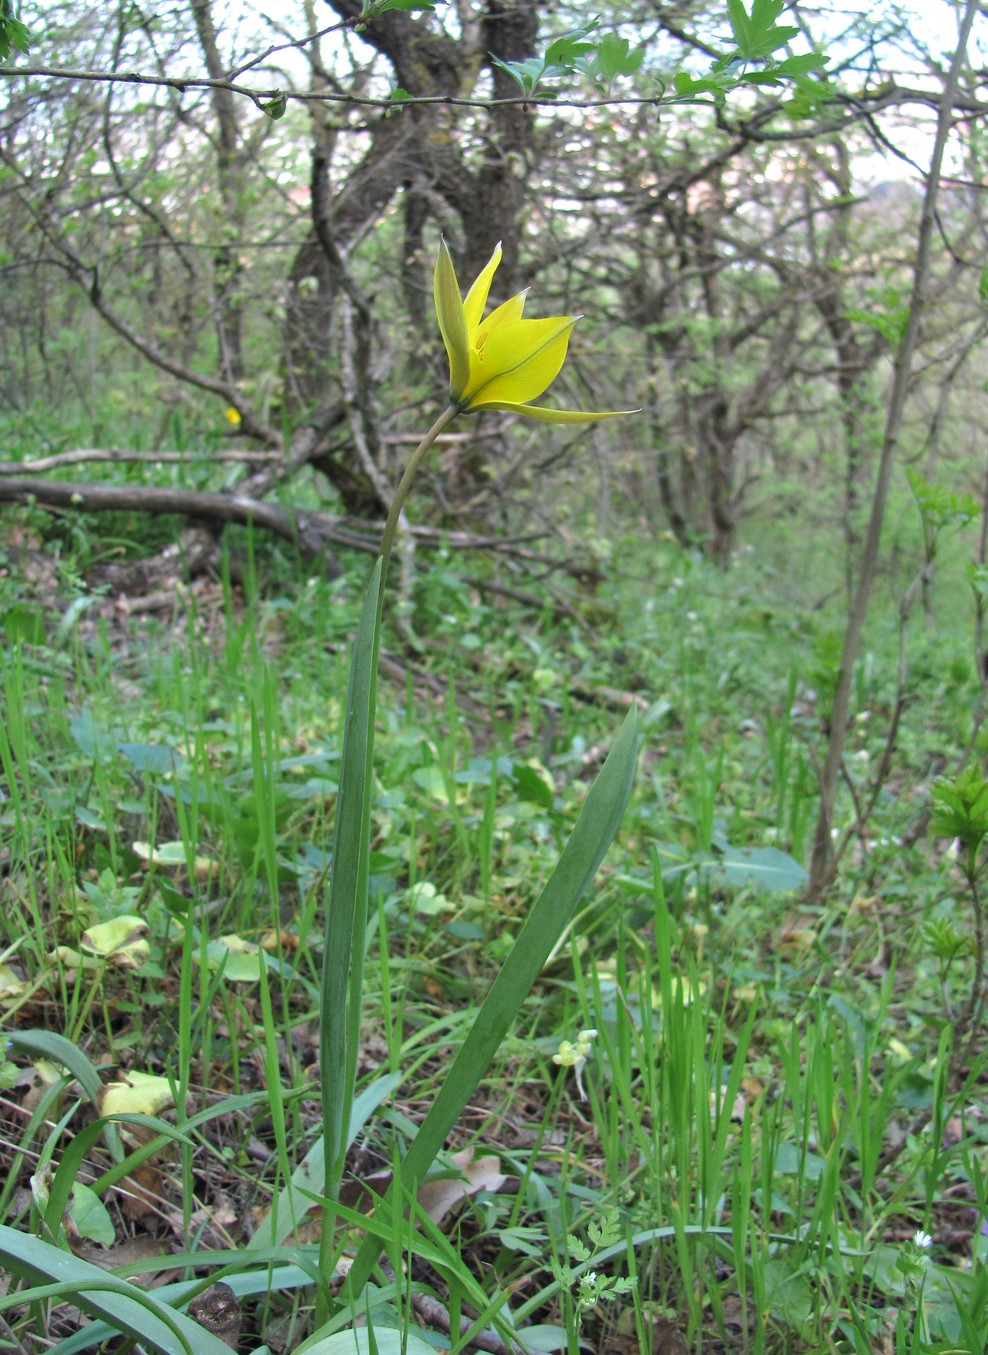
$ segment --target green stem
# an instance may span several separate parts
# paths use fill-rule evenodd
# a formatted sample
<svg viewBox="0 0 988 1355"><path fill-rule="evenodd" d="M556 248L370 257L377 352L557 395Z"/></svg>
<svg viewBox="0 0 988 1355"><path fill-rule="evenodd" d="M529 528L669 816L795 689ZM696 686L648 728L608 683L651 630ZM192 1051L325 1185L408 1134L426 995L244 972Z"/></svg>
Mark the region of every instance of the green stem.
<svg viewBox="0 0 988 1355"><path fill-rule="evenodd" d="M327 1279L335 1256L337 1219L331 1203L339 1199L356 1081L362 999L363 961L368 905L369 849L378 659L387 571L400 516L413 476L436 439L460 411L452 405L441 414L413 452L394 495L350 657L350 669L333 853L333 866L327 910L320 1011L320 1075L322 1087L325 1197L320 1244L320 1269ZM328 1290L319 1290L316 1309L317 1326L323 1324L328 1313Z"/></svg>
<svg viewBox="0 0 988 1355"><path fill-rule="evenodd" d="M459 414L459 407L450 404L426 434L413 452L395 492L382 537L380 553L383 562L380 588L379 619L381 615L385 582L397 527L413 476L437 438Z"/></svg>

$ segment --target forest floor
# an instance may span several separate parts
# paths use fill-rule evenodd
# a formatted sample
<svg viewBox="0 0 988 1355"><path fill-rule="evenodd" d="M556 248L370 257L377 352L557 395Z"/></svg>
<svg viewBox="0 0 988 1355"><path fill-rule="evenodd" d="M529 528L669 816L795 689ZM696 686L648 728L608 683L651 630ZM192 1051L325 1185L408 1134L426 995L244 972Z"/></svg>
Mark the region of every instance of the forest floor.
<svg viewBox="0 0 988 1355"><path fill-rule="evenodd" d="M343 1200L353 1238L379 1198L560 851L627 708L639 710L641 741L635 790L617 842L479 1087L407 1222L393 1218L374 1287L370 1347L603 1352L982 1351L988 1325L987 1049L969 1010L975 979L978 892L929 822L932 777L959 771L979 693L965 638L916 627L903 714L887 769L882 756L900 692L895 612L876 617L857 679L832 889L812 905L803 896L840 626L751 554L725 575L670 547L638 544L592 593L490 572L489 580L543 591L539 609L460 577L457 560L436 555L401 602L382 668L359 1084ZM179 1302L242 1350L343 1352L330 1336L310 1346L318 1233L320 979L348 652L367 567L360 557L340 581L305 575L287 551L239 532L192 569L192 539L153 562L113 559L95 525L58 536L27 512L2 523L0 583L4 720L0 723L0 1020L0 1223ZM69 1351L110 1341L59 1294L29 1301L13 1285L0 1302L0 1349Z"/></svg>

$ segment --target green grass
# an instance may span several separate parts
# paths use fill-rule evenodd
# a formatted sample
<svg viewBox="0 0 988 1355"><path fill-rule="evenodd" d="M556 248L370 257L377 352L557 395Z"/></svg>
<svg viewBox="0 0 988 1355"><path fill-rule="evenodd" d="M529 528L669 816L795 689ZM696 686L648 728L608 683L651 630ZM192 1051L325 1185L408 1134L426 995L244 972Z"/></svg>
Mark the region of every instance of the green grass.
<svg viewBox="0 0 988 1355"><path fill-rule="evenodd" d="M227 564L216 587L180 596L173 613L126 616L84 590L85 551L44 590L11 567L1 581L3 719L0 723L0 1008L6 1033L1 1255L11 1267L29 1234L65 1258L58 1292L42 1284L44 1261L0 1302L0 1347L81 1349L60 1297L93 1279L79 1270L94 1253L110 1266L130 1232L159 1240L160 1259L120 1258L118 1277L182 1272L156 1295L166 1316L217 1275L242 1295L243 1349L352 1350L347 1324L371 1306L376 1348L427 1327L413 1290L539 1350L635 1336L642 1345L671 1320L693 1348L763 1351L982 1350L985 1325L984 1055L951 1056L951 1021L971 986L969 898L943 841L901 842L926 803L934 755L960 756L976 696L961 602L951 607L956 633L914 634L909 703L890 774L865 831L852 835L835 887L820 904L800 902L798 864L808 856L837 611L814 610L752 556L726 578L667 548L627 548L603 591L562 622L463 585L449 566L420 578L414 601L419 667L449 685L440 697L416 680L382 682L371 818L371 908L363 944L364 998L348 1166L380 1195L398 1163L393 1191L362 1224L390 1264L356 1300L334 1298L328 1326L313 1338L318 1266L320 989L347 666L367 563L358 559L342 584L306 578L284 557L247 538L239 586ZM411 1205L400 1165L564 846L621 716L591 693L606 686L641 697L642 743L634 796L619 837L446 1144L498 1159L499 1185L460 1196L439 1223ZM876 616L860 672L847 771L861 785L879 759L897 681L895 619ZM100 1123L100 1101L117 1068L160 1077L173 1105L143 1106L146 1121ZM596 1029L581 1077L552 1061L562 1042ZM100 950L90 929L129 916L135 950ZM343 1242L356 1247L358 1200L340 1202ZM853 799L844 796L839 827L854 827ZM936 585L962 600L958 573ZM134 1204L144 1180L153 1203Z"/></svg>

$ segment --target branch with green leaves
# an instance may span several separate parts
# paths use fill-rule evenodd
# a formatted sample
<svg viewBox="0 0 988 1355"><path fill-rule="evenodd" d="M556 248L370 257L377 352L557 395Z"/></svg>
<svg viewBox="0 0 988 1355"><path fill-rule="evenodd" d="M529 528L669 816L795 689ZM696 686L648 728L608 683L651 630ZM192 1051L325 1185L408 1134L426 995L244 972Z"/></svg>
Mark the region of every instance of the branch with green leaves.
<svg viewBox="0 0 988 1355"><path fill-rule="evenodd" d="M732 90L755 86L790 87L794 93L792 108L803 115L817 108L834 94L823 73L829 59L819 51L795 53L788 49L801 30L777 23L785 0L753 0L750 14L741 0L726 0L732 41L704 72L677 71L670 89L664 76L648 66L648 48L613 30L601 30L598 18L549 38L541 51L519 60L505 60L492 51L489 61L512 78L520 91L516 99L491 99L444 95L416 96L395 83L386 98L328 91L304 92L286 88L258 88L240 83L238 77L275 54L290 48L298 49L337 30L364 32L390 10L422 15L434 12L440 0L374 0L353 17L292 42L275 45L231 71L227 79L174 77L159 73L88 70L44 65L0 67L0 76L42 77L75 82L121 83L169 88L181 93L197 90L222 90L250 100L268 119L281 120L291 103L321 103L373 109L394 109L431 105L483 109L513 104L588 108L621 104L669 105L707 101L721 107ZM11 0L3 0L0 15L0 60L9 60L12 49L25 54L30 49L27 28L12 16ZM620 81L643 73L651 87L645 91L620 91ZM589 83L597 97L574 97L573 87Z"/></svg>

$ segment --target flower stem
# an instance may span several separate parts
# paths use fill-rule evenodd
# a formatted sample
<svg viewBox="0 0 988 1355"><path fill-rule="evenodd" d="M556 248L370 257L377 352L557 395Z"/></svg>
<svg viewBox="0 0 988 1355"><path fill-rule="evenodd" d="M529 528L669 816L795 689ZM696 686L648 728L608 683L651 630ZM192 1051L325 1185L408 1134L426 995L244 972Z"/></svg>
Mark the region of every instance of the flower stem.
<svg viewBox="0 0 988 1355"><path fill-rule="evenodd" d="M413 476L436 439L460 411L453 405L444 411L415 448L395 492L350 655L350 667L333 850L333 866L327 908L320 1009L320 1074L323 1110L324 1200L319 1268L327 1281L334 1262L339 1224L333 1205L339 1198L356 1083L362 1002L363 960L368 908L369 852L378 661L387 570L400 516ZM321 1327L330 1312L328 1288L317 1295L316 1322Z"/></svg>
<svg viewBox="0 0 988 1355"><path fill-rule="evenodd" d="M400 515L406 499L412 478L429 450L437 438L459 414L458 406L450 404L425 435L412 454L395 492L382 537L380 552L382 558L381 595L383 600L384 585Z"/></svg>

